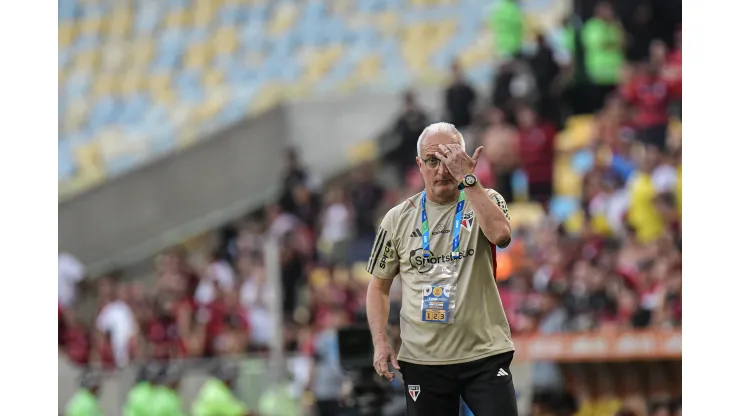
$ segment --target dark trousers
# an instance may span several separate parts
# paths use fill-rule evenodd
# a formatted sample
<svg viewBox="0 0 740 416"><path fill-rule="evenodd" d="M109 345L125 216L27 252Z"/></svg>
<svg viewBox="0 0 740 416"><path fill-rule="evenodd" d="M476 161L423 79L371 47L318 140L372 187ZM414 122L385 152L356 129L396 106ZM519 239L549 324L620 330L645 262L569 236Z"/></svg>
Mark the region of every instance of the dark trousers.
<svg viewBox="0 0 740 416"><path fill-rule="evenodd" d="M317 400L316 404L317 412L317 416L341 416L341 408L339 402L336 400Z"/></svg>
<svg viewBox="0 0 740 416"><path fill-rule="evenodd" d="M399 362L406 390L407 416L458 416L461 397L475 416L518 416L517 404L511 372L509 367L513 357L513 351L466 363L447 365L422 365L403 362Z"/></svg>

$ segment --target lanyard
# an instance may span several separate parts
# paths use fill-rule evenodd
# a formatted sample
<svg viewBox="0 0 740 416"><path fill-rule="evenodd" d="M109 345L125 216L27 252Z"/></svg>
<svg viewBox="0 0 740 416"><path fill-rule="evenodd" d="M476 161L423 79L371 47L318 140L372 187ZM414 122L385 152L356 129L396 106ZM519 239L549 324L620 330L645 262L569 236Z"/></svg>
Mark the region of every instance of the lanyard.
<svg viewBox="0 0 740 416"><path fill-rule="evenodd" d="M465 200L465 195L463 190L459 194L456 208L453 228L452 253L452 257L456 259L460 258L459 248L462 213ZM421 197L421 209L422 231L422 235L423 253L424 257L430 257L431 253L430 246L430 237L428 221L426 210L426 190L424 190Z"/></svg>

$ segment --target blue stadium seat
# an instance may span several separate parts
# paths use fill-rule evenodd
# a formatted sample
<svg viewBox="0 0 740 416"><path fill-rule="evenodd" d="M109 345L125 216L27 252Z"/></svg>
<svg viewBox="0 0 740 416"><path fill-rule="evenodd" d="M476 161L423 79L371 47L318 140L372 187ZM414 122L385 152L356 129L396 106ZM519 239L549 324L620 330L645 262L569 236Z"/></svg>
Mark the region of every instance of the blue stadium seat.
<svg viewBox="0 0 740 416"><path fill-rule="evenodd" d="M274 1L220 1L210 21L195 20L197 3L192 0L131 1L126 9L130 16L110 16L124 9L112 1L70 1L59 1L60 41L58 63L60 70L59 119L72 121L67 128L74 131L81 115L69 113L72 103L83 99L89 111L78 132L62 130L60 141L73 140L79 143L99 140L113 125L122 127L121 141L132 135L138 140L151 141L151 152L163 152L181 141L182 123L195 123L175 115L188 108L202 108L208 97L204 88L228 88L231 94L224 105L206 104L201 126L188 126L191 132L232 123L252 108L257 100L272 103L262 95L268 86L298 94L328 94L340 89L382 88L388 91L397 91L420 79L426 80L445 72L451 61L489 36L488 27L490 0L459 0L416 2L409 0L360 0L348 3L340 14L329 2L288 0ZM410 24L444 23L448 31L451 17L461 22L450 36L436 36L431 28L427 42L416 51L399 32ZM468 76L476 83L489 83L492 67L476 48L471 63L467 63ZM221 28L235 29L236 48L214 46L213 38ZM138 163L127 158L148 157L145 153L112 158L110 171L119 172ZM551 13L560 0L539 0L524 3L525 9ZM108 47L120 48L122 44L130 44L123 52L123 63L117 64ZM108 36L112 22L131 26L115 36ZM284 20L283 6L296 7L295 20ZM231 33L220 32L224 39L230 39ZM107 72L94 73L103 64ZM305 55L318 57L305 63ZM183 68L186 63L198 71ZM129 66L127 59L133 59L137 62ZM141 39L152 41L153 48ZM119 65L122 71L110 72ZM547 21L558 21L549 15Z"/></svg>

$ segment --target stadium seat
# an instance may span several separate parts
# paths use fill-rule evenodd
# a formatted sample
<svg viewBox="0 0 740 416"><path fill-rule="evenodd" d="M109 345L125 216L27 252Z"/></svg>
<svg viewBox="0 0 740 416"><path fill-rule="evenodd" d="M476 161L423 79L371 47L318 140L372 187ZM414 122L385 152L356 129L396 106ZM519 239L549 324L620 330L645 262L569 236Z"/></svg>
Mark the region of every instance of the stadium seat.
<svg viewBox="0 0 740 416"><path fill-rule="evenodd" d="M125 157L148 157L146 149L166 150L171 144L198 140L200 132L210 131L255 111L262 111L282 100L380 87L389 91L402 89L411 83L437 83L445 79L451 61L459 57L473 80L489 82L491 75L488 15L480 12L481 3L461 0L359 0L355 2L320 2L237 0L173 0L122 2L79 0L59 3L59 90L60 140L77 136L82 143L96 142L117 123L121 123L119 132L105 137L126 140L128 133L156 144ZM169 115L167 122L141 121L156 108ZM69 179L70 169L64 171L64 180L75 182L74 189L87 181ZM114 171L138 164L117 160ZM583 129L572 127L581 142ZM212 91L229 91L212 97Z"/></svg>

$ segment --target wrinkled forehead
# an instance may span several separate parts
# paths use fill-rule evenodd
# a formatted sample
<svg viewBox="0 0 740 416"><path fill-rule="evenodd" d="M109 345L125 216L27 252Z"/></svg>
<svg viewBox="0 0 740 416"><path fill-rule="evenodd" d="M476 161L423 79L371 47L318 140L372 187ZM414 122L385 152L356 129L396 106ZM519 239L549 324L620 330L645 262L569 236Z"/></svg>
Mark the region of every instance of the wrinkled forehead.
<svg viewBox="0 0 740 416"><path fill-rule="evenodd" d="M446 145L451 144L460 144L461 142L459 136L448 133L434 133L426 136L423 140L420 147L420 153L423 158L434 156L434 153L440 151L439 145L442 144Z"/></svg>

